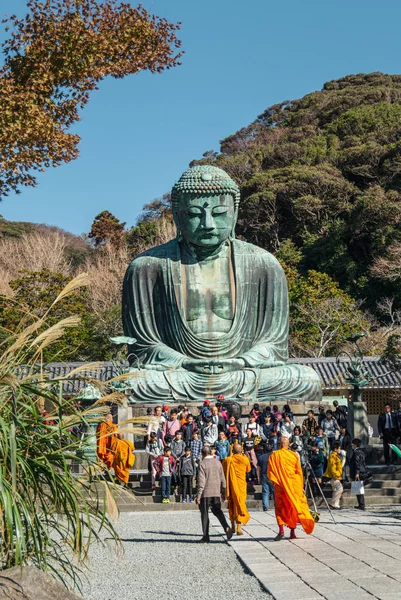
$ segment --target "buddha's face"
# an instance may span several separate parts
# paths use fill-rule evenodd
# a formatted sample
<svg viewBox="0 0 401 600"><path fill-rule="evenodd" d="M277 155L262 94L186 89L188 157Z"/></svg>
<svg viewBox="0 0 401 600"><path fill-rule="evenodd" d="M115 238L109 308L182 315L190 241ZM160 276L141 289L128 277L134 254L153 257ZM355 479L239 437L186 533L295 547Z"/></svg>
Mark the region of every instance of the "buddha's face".
<svg viewBox="0 0 401 600"><path fill-rule="evenodd" d="M209 195L194 197L182 196L179 202L178 210L175 216L177 224L183 237L188 244L204 248L213 248L219 246L229 239L235 223L235 213L234 200L232 196L227 194L223 194L218 196L207 196Z"/></svg>

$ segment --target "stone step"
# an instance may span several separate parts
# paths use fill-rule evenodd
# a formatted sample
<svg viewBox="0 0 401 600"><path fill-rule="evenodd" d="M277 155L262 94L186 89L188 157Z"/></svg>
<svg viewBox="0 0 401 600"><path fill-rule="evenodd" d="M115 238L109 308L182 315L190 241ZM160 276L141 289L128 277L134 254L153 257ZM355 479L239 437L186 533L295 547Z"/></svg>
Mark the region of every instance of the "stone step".
<svg viewBox="0 0 401 600"><path fill-rule="evenodd" d="M371 507L371 506L390 505L397 505L401 504L401 494L396 497L390 496L383 496L379 495L375 496L366 496L366 506ZM343 506L354 506L357 504L355 495L343 497L341 504Z"/></svg>
<svg viewBox="0 0 401 600"><path fill-rule="evenodd" d="M401 476L401 464L385 465L378 464L372 463L374 464L368 464L367 468L374 474L386 474L390 473L395 475L397 474Z"/></svg>
<svg viewBox="0 0 401 600"><path fill-rule="evenodd" d="M391 489L396 489L401 488L401 479L379 479L375 473L373 481L365 485L365 490L373 490L376 494L379 490L383 490L383 494L387 494L396 493L385 491ZM161 494L161 490L160 486L157 486L153 493L151 487L151 481L147 482L141 482L132 484L131 488L134 493L140 497L154 494L158 496ZM248 489L248 496L250 497L261 498L262 489L261 485L254 485L253 487ZM351 490L351 482L343 483L344 491ZM330 489L327 484L323 484L323 488L330 492ZM391 475L383 475L383 477L388 477Z"/></svg>
<svg viewBox="0 0 401 600"><path fill-rule="evenodd" d="M386 488L401 488L401 480L387 479L379 479L375 476L373 481L365 486L367 488L383 489Z"/></svg>
<svg viewBox="0 0 401 600"><path fill-rule="evenodd" d="M400 488L386 488L378 489L365 487L365 496L371 496L392 497L396 497L401 496L401 492ZM332 497L332 490L324 487L323 492L327 499ZM350 496L355 496L351 491L350 487L349 489L344 489L343 494L343 498ZM255 494L255 498L259 498L259 494Z"/></svg>

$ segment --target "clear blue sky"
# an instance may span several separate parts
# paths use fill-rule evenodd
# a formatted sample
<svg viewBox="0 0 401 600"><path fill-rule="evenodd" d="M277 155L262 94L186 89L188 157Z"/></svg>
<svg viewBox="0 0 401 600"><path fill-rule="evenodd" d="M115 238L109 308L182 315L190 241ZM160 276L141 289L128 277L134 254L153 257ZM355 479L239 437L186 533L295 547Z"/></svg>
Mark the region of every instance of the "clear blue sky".
<svg viewBox="0 0 401 600"><path fill-rule="evenodd" d="M378 71L401 74L401 3L395 0L337 0L333 2L288 0L281 2L266 0L153 0L142 2L152 13L182 22L181 36L185 53L182 66L158 75L142 74L121 80L106 80L93 95L75 131L82 136L79 160L43 173L35 189L24 188L21 195L8 197L0 204L0 212L7 219L40 222L55 225L75 233L87 232L95 215L107 209L132 226L144 204L167 192L192 159L200 157L205 150L219 149L219 141L252 121L269 105L288 99L294 99L321 88L324 82L353 73ZM25 0L2 0L1 12L25 14Z"/></svg>

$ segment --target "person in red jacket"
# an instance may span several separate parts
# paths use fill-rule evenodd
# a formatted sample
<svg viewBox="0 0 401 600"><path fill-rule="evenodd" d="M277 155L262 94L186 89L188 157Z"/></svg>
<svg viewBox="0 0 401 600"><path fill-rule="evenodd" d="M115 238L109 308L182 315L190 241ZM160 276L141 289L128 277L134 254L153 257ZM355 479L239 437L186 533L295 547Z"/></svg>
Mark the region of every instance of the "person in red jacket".
<svg viewBox="0 0 401 600"><path fill-rule="evenodd" d="M176 460L171 456L171 447L165 447L163 456L158 457L155 462L156 470L160 473L161 483L162 503L169 503L170 494L171 486L171 477L175 470L176 466Z"/></svg>

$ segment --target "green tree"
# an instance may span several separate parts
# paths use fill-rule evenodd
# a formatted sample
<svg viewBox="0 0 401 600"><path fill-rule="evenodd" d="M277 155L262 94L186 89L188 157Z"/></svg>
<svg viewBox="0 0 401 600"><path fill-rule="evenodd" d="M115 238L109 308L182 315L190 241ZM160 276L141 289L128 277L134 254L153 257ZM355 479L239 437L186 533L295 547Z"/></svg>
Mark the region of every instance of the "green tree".
<svg viewBox="0 0 401 600"><path fill-rule="evenodd" d="M368 331L371 323L360 310L360 303L356 302L347 294L328 275L314 271L309 271L306 276L300 275L295 269L285 267L289 290L290 312L290 352L297 356L308 356L319 357L336 355L343 343L344 338L358 331Z"/></svg>

